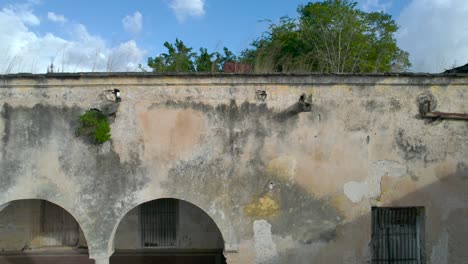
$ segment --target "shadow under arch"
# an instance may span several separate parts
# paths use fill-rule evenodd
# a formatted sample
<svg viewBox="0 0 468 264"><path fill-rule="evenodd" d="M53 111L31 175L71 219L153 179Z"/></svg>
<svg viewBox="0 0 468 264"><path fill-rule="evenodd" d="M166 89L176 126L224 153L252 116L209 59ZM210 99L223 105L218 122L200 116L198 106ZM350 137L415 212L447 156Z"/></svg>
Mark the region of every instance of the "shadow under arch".
<svg viewBox="0 0 468 264"><path fill-rule="evenodd" d="M151 263L150 257L151 253L164 263L226 263L223 255L226 245L223 233L214 216L196 204L183 199L172 197L162 197L147 200L138 204L125 212L118 220L113 230L109 244L110 252L116 252L112 255L111 263L124 263L130 261L134 263ZM129 256L137 256L139 259L128 259ZM127 259L121 257L126 255Z"/></svg>
<svg viewBox="0 0 468 264"><path fill-rule="evenodd" d="M5 227L0 232L2 239L0 242L0 263L5 260L8 263L47 263L61 261L83 263L95 263L89 258L86 235L74 214L58 203L40 198L22 198L8 201L0 205L0 224Z"/></svg>

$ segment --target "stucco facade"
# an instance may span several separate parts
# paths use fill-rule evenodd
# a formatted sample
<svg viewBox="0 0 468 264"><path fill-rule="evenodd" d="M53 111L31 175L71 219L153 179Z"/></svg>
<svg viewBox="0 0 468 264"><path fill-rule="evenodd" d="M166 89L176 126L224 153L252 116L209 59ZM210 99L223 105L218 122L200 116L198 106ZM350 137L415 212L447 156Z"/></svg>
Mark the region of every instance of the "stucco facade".
<svg viewBox="0 0 468 264"><path fill-rule="evenodd" d="M77 220L87 241L90 258L105 264L116 248L115 235L122 218L139 204L159 198L175 198L195 204L211 217L222 234L227 263L364 263L371 260L371 206L424 206L424 258L427 263L464 263L468 257L466 246L468 240L468 120L431 120L419 117L418 96L430 93L437 102L431 105L441 112L468 113L468 75L234 75L75 74L21 75L0 76L0 205L23 199L43 199L63 207ZM111 141L97 146L76 135L79 115L91 108L112 112ZM116 103L107 94L114 89L120 89L121 101Z"/></svg>

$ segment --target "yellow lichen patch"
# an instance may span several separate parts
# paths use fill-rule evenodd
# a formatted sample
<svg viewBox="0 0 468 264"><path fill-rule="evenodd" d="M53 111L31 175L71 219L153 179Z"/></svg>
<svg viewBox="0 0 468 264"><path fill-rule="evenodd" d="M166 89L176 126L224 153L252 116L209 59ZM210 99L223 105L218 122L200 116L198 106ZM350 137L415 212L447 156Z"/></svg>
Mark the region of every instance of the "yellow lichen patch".
<svg viewBox="0 0 468 264"><path fill-rule="evenodd" d="M431 92L434 94L438 94L445 93L445 89L438 85L433 85L435 86L431 86Z"/></svg>
<svg viewBox="0 0 468 264"><path fill-rule="evenodd" d="M277 89L286 90L290 89L290 86L282 84L280 84L276 86Z"/></svg>
<svg viewBox="0 0 468 264"><path fill-rule="evenodd" d="M292 156L284 155L278 157L274 159L269 162L266 168L266 172L278 178L286 180L293 180L296 173L296 169L297 163L296 159Z"/></svg>
<svg viewBox="0 0 468 264"><path fill-rule="evenodd" d="M275 200L268 196L264 196L257 199L254 199L250 204L246 205L244 209L244 213L248 216L254 218L266 218L275 217L279 215L280 208L279 203Z"/></svg>

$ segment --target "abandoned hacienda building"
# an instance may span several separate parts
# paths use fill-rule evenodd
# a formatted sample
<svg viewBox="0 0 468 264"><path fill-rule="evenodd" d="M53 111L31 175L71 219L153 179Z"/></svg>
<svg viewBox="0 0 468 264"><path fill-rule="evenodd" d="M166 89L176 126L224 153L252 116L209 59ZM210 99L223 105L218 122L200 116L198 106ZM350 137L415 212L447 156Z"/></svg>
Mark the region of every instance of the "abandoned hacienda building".
<svg viewBox="0 0 468 264"><path fill-rule="evenodd" d="M158 75L146 73L88 74L0 75L0 263L200 263L227 264L272 263L426 263L441 264L466 263L468 256L468 123L468 75L449 74L319 75L179 74ZM107 118L110 125L110 139L100 144L77 132L82 124L80 117L90 109Z"/></svg>

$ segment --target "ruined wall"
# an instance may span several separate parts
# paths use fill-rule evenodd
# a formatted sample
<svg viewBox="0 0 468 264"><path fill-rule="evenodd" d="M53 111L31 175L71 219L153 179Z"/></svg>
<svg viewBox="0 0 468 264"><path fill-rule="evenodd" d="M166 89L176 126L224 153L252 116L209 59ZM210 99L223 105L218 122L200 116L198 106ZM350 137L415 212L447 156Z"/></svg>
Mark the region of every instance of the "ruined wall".
<svg viewBox="0 0 468 264"><path fill-rule="evenodd" d="M418 113L417 97L423 93L430 93L437 99L437 111L467 113L468 76L406 75L303 75L228 75L74 74L66 75L24 75L0 77L0 205L15 199L36 198L48 200L62 206L78 220L87 239L91 257L98 260L109 258L114 248L114 235L120 221L127 212L141 203L163 197L183 199L203 209L217 224L223 236L228 263L363 263L370 260L370 206L425 206L425 257L428 263L462 263L468 257L463 245L467 244L468 226L465 219L468 212L468 121L421 119ZM100 146L75 135L79 115L89 108L117 110L111 126L112 140ZM122 101L118 103L107 100L106 90L121 89ZM266 98L256 91L266 91Z"/></svg>

